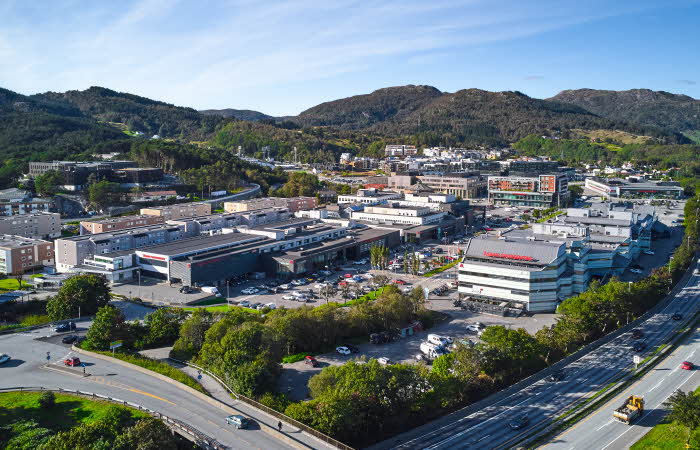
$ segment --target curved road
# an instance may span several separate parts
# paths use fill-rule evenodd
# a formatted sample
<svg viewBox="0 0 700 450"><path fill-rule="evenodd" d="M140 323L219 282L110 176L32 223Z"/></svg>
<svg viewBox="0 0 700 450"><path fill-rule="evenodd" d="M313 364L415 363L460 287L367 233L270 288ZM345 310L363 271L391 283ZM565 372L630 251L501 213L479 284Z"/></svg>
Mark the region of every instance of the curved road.
<svg viewBox="0 0 700 450"><path fill-rule="evenodd" d="M228 414L194 395L154 377L111 362L96 360L78 355L86 364L87 377L83 377L79 370L71 373L55 368L66 357L72 354L70 347L59 342L48 327L30 332L0 336L0 351L10 355L13 359L0 366L0 387L32 387L59 388L86 391L136 403L181 421L225 445L235 449L283 449L294 448L289 444L276 438L274 433L264 432L257 424L248 430L237 430L226 424L224 419ZM276 428L277 421L243 403L232 400L232 406L247 415ZM308 435L285 425L284 433L311 448L330 448ZM47 367L46 352L50 352L51 360Z"/></svg>
<svg viewBox="0 0 700 450"><path fill-rule="evenodd" d="M675 351L637 382L576 425L550 441L545 448L553 450L557 449L594 448L603 450L609 448L628 448L637 441L664 417L665 411L662 404L677 388L686 392L700 387L700 370L696 369L688 371L680 369L681 362L688 361L700 366L700 327L695 330ZM641 418L629 426L612 419L613 410L620 406L629 395L643 396L645 403L645 413Z"/></svg>
<svg viewBox="0 0 700 450"><path fill-rule="evenodd" d="M571 405L601 389L613 377L631 366L633 355L639 355L643 358L668 339L673 332L686 321L673 321L671 317L676 311L682 313L685 319L699 309L698 276L690 276L685 284L663 310L653 315L636 328L643 331L647 347L643 353L634 353L631 348L634 340L628 331L566 366L564 370L566 378L558 382L539 381L522 390L467 416L460 416L459 412L455 413L452 421L437 428L436 424L427 424L414 431L382 443L379 447L438 449L473 448L501 448L512 447L531 433L536 426L547 423L568 409ZM517 431L511 430L508 423L526 414L530 424L525 428Z"/></svg>

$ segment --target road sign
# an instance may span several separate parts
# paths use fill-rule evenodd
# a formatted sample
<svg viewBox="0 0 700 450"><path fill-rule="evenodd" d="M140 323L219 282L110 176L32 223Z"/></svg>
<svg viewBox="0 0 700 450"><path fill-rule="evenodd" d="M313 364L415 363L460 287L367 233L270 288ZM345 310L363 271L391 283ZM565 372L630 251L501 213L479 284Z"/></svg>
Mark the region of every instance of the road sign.
<svg viewBox="0 0 700 450"><path fill-rule="evenodd" d="M642 356L636 355L633 356L633 361L635 365L637 365L641 363L642 360L641 357Z"/></svg>
<svg viewBox="0 0 700 450"><path fill-rule="evenodd" d="M123 345L123 341L119 340L110 343L110 349L115 349L120 347Z"/></svg>

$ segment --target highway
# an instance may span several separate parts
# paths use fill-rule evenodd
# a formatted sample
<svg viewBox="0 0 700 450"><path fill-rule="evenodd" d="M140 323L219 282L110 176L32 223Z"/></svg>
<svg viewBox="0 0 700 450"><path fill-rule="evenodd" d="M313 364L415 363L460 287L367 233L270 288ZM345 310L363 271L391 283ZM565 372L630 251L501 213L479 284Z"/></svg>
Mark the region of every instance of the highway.
<svg viewBox="0 0 700 450"><path fill-rule="evenodd" d="M669 356L641 379L573 427L551 440L544 448L553 450L594 448L603 450L609 448L628 448L637 441L664 417L665 413L662 403L676 390L690 391L700 386L700 370L683 370L679 367L683 361L690 361L696 365L700 364L700 328L696 328L694 332ZM643 396L645 403L645 413L641 418L629 426L612 419L613 410L622 405L625 399L631 395Z"/></svg>
<svg viewBox="0 0 700 450"><path fill-rule="evenodd" d="M477 448L507 448L513 446L532 433L533 429L547 423L567 410L579 400L592 394L607 385L610 379L632 365L633 355L639 355L643 358L668 339L674 331L685 323L685 319L696 312L699 304L698 276L689 276L683 286L663 309L649 318L636 328L642 330L647 347L642 353L634 353L631 347L635 341L628 331L566 366L564 380L557 382L541 380L515 393L472 413L466 407L464 413L458 412L377 445L376 448L431 449ZM511 430L508 423L524 415L528 416L529 424L518 430ZM684 320L674 321L671 316L676 312L682 313ZM650 404L655 405L653 399Z"/></svg>
<svg viewBox="0 0 700 450"><path fill-rule="evenodd" d="M103 395L135 403L179 420L233 449L285 449L295 447L275 437L275 433L264 432L258 423L263 422L276 428L277 420L258 411L243 403L232 400L230 405L259 422L247 430L237 430L226 424L224 419L228 414L196 396L168 383L151 376L115 363L97 360L72 353L70 347L61 343L56 337L45 339L54 334L48 327L30 332L0 336L0 352L9 354L13 360L0 366L0 388L19 387L36 387L74 389ZM84 378L78 369L72 374L54 367L62 365L62 360L69 355L78 356L86 363L86 372L91 375ZM330 448L314 438L286 425L282 430L289 436L311 448ZM51 358L47 367L47 351Z"/></svg>

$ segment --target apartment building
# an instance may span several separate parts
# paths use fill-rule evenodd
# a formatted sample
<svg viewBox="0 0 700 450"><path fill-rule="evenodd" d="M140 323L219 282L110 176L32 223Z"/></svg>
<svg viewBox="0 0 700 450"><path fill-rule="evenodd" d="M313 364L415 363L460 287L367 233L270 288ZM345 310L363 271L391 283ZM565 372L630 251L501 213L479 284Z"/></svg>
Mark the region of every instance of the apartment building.
<svg viewBox="0 0 700 450"><path fill-rule="evenodd" d="M22 236L10 235L0 235L0 273L8 275L24 273L43 266L53 264L53 243L39 239L30 239Z"/></svg>
<svg viewBox="0 0 700 450"><path fill-rule="evenodd" d="M140 209L140 214L145 215L158 216L162 217L165 221L202 216L212 214L212 207L211 203L202 202L198 203L186 203Z"/></svg>
<svg viewBox="0 0 700 450"><path fill-rule="evenodd" d="M50 200L37 198L33 198L30 192L25 190L14 188L0 190L0 215L9 216L35 213L40 212L48 212L54 207L54 203Z"/></svg>
<svg viewBox="0 0 700 450"><path fill-rule="evenodd" d="M450 194L463 199L471 199L485 197L487 193L487 180L485 176L475 175L461 177L457 176L450 176L424 175L417 178L425 185L438 192L446 194Z"/></svg>
<svg viewBox="0 0 700 450"><path fill-rule="evenodd" d="M564 174L549 174L533 177L505 176L488 176L488 197L490 202L496 205L515 206L546 208L557 206L562 207L567 205L570 197L567 178Z"/></svg>
<svg viewBox="0 0 700 450"><path fill-rule="evenodd" d="M60 214L56 213L42 212L36 212L18 215L8 216L0 216L0 234L20 236L32 239L49 239L61 236L61 219Z"/></svg>
<svg viewBox="0 0 700 450"><path fill-rule="evenodd" d="M256 210L275 208L287 208L292 214L298 211L312 209L318 205L318 200L314 197L301 197L283 198L275 197L259 198L234 202L224 202L224 211L228 213L241 212Z"/></svg>
<svg viewBox="0 0 700 450"><path fill-rule="evenodd" d="M397 157L412 156L417 154L417 150L416 146L410 145L386 145L385 150L385 156L393 157Z"/></svg>
<svg viewBox="0 0 700 450"><path fill-rule="evenodd" d="M339 204L344 204L348 203L368 205L374 205L386 203L391 200L402 198L402 194L397 192L389 191L384 191L374 188L369 188L367 189L358 189L357 193L353 195L339 195L337 202Z"/></svg>
<svg viewBox="0 0 700 450"><path fill-rule="evenodd" d="M144 226L160 224L164 223L165 221L164 217L153 215L137 215L133 216L126 216L93 221L80 221L80 234L94 234L120 230Z"/></svg>

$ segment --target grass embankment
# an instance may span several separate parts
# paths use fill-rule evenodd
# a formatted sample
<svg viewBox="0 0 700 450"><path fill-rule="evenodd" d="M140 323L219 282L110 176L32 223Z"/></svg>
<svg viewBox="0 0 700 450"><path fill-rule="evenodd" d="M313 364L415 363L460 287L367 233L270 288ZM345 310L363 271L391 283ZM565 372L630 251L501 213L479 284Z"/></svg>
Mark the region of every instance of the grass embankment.
<svg viewBox="0 0 700 450"><path fill-rule="evenodd" d="M11 291L15 290L20 289L20 285L16 279L12 278L8 278L0 280L0 292ZM27 282L23 280L21 284L21 288L25 288L32 287Z"/></svg>
<svg viewBox="0 0 700 450"><path fill-rule="evenodd" d="M455 266L459 261L460 260L454 260L444 265L434 269L424 274L423 277L431 277L437 274L445 271Z"/></svg>
<svg viewBox="0 0 700 450"><path fill-rule="evenodd" d="M160 374L169 377L203 393L208 394L204 388L193 378L169 364L139 355L115 352L114 356L111 352L90 350L93 352L108 356L112 356L123 361L136 365Z"/></svg>
<svg viewBox="0 0 700 450"><path fill-rule="evenodd" d="M346 307L371 301L375 300L383 291L385 289L385 285L376 290L368 293L356 299L350 300L343 303L339 305L342 307Z"/></svg>
<svg viewBox="0 0 700 450"><path fill-rule="evenodd" d="M204 309L213 314L216 313L224 313L235 308L239 308L244 310L247 312L260 315L263 312L255 309L231 305L231 306L224 304L225 305L215 306L193 307L181 308L186 311L193 312L198 309Z"/></svg>
<svg viewBox="0 0 700 450"><path fill-rule="evenodd" d="M631 450L664 450L681 449L685 448L686 443L690 434L690 430L686 427L675 423L669 422L665 419L663 422L655 426L643 436L640 440L630 447ZM693 431L693 433L700 433L700 426ZM700 387L695 392L700 395Z"/></svg>
<svg viewBox="0 0 700 450"><path fill-rule="evenodd" d="M129 411L134 419L149 417L146 413L136 410L104 401L89 399L74 395L55 393L56 405L49 409L42 409L39 405L40 392L9 392L0 394L0 424L4 424L19 420L34 420L42 427L57 431L63 431L71 428L79 424L96 422L104 418L108 410L115 407Z"/></svg>

